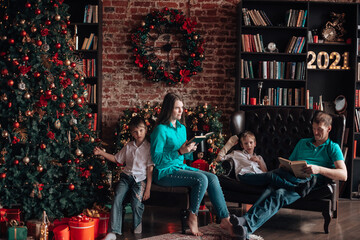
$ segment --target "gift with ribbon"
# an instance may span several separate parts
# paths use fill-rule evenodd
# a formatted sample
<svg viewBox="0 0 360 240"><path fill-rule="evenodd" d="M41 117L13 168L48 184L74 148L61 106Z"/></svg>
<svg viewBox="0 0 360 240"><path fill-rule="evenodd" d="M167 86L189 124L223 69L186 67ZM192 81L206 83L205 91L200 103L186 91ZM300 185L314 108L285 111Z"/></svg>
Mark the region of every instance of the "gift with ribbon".
<svg viewBox="0 0 360 240"><path fill-rule="evenodd" d="M71 218L69 222L71 240L94 240L94 220L91 218L83 214L79 215Z"/></svg>
<svg viewBox="0 0 360 240"><path fill-rule="evenodd" d="M85 209L83 212L83 214L93 219L94 221L94 238L96 239L98 237L99 233L98 231L99 227L100 215L98 211L99 210L91 209Z"/></svg>
<svg viewBox="0 0 360 240"><path fill-rule="evenodd" d="M7 228L7 216L6 209L2 209L4 208L0 209L0 237L5 237Z"/></svg>
<svg viewBox="0 0 360 240"><path fill-rule="evenodd" d="M26 224L28 231L28 236L30 236L34 237L34 239L38 240L40 237L40 233L41 221L37 220L28 220L26 223Z"/></svg>
<svg viewBox="0 0 360 240"><path fill-rule="evenodd" d="M22 222L18 222L17 220L13 219L9 221L10 228L9 226L8 231L8 240L26 240L27 238L27 227L23 225L25 224Z"/></svg>

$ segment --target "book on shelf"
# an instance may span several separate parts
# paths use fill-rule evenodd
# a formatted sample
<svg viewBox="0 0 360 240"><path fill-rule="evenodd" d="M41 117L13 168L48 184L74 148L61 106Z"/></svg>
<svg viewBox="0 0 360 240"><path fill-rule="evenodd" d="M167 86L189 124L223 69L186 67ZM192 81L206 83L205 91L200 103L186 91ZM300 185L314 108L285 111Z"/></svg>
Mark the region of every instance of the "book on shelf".
<svg viewBox="0 0 360 240"><path fill-rule="evenodd" d="M313 96L309 96L309 109L314 109L313 104L314 106Z"/></svg>
<svg viewBox="0 0 360 240"><path fill-rule="evenodd" d="M357 140L354 140L353 154L353 158L356 158L357 154L356 150L357 152Z"/></svg>
<svg viewBox="0 0 360 240"><path fill-rule="evenodd" d="M305 27L306 23L307 15L307 9L306 11L305 9L303 18L302 22L301 27Z"/></svg>
<svg viewBox="0 0 360 240"><path fill-rule="evenodd" d="M90 50L90 48L94 40L94 38L95 34L93 33L91 33L86 44L85 48L86 50Z"/></svg>
<svg viewBox="0 0 360 240"><path fill-rule="evenodd" d="M357 64L357 81L360 81L360 62L358 63Z"/></svg>
<svg viewBox="0 0 360 240"><path fill-rule="evenodd" d="M273 26L272 22L271 22L266 13L262 10L260 10L260 13L267 24L269 26Z"/></svg>
<svg viewBox="0 0 360 240"><path fill-rule="evenodd" d="M82 48L81 46L81 50L85 50L89 39L88 37L85 37L83 41Z"/></svg>
<svg viewBox="0 0 360 240"><path fill-rule="evenodd" d="M308 89L306 91L306 102L305 107L306 109L310 109L310 93Z"/></svg>
<svg viewBox="0 0 360 240"><path fill-rule="evenodd" d="M284 168L290 172L292 172L296 177L301 178L306 178L311 176L311 174L305 172L303 168L307 167L307 162L303 160L291 161L287 159L280 157L278 157L278 159L280 163Z"/></svg>
<svg viewBox="0 0 360 240"><path fill-rule="evenodd" d="M86 23L98 23L98 5L85 5L84 14L83 22Z"/></svg>
<svg viewBox="0 0 360 240"><path fill-rule="evenodd" d="M245 27L246 26L250 26L251 24L249 16L248 9L246 8L242 8L242 13Z"/></svg>

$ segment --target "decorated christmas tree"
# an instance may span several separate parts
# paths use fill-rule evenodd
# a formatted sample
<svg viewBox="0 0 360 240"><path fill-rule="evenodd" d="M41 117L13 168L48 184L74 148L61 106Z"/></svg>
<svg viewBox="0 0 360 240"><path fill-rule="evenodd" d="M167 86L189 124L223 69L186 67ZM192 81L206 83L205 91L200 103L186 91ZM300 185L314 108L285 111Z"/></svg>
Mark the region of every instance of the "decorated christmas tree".
<svg viewBox="0 0 360 240"><path fill-rule="evenodd" d="M94 158L92 152L95 145L99 144L94 131L92 132L93 116L84 99L87 93L84 82L85 76L81 69L81 62L75 55L71 41L70 26L70 17L67 12L68 6L61 0L35 0L17 1L1 1L0 48L0 150L0 204L5 207L20 206L25 219L39 218L45 209L49 217L56 218L78 214L96 202L107 201L108 190L107 167L105 160Z"/></svg>

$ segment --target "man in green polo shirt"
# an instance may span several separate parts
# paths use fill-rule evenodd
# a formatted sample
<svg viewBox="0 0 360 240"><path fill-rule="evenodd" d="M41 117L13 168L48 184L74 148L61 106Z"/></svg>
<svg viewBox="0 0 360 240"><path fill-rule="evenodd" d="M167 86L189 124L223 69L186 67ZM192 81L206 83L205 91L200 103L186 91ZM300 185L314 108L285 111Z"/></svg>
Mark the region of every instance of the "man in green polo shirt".
<svg viewBox="0 0 360 240"><path fill-rule="evenodd" d="M333 142L329 138L329 132L331 131L332 117L324 112L317 112L314 117L312 122L313 138L309 138L303 139L298 142L289 159L292 161L301 160L306 160L308 166L302 170L309 174L316 175L317 181L317 186L325 184L327 179L347 181L347 171L342 152L338 144ZM299 193L295 191L286 190L285 188L276 188L269 186L258 200L252 207L243 217L231 216L230 220L233 225L234 233L242 240L248 239L248 235L256 230L274 215L278 212L281 207L285 205L289 205L297 200L301 197Z"/></svg>

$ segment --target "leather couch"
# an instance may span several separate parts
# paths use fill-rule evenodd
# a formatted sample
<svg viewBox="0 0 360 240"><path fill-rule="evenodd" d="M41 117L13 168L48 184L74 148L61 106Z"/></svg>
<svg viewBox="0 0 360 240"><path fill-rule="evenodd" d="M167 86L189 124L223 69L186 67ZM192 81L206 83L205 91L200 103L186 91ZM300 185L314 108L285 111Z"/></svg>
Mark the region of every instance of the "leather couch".
<svg viewBox="0 0 360 240"><path fill-rule="evenodd" d="M258 109L247 111L238 111L233 114L230 121L230 126L232 134L237 135L246 130L252 131L256 135L257 145L255 152L263 157L269 171L278 167L278 162L277 158L280 156L287 158L289 157L297 142L302 138L312 137L312 128L311 121L314 114L315 110L304 109L300 108L258 108ZM328 226L332 218L337 218L338 194L338 182L330 180L328 184L318 189L313 190L310 194L288 206L286 208L314 211L321 212L324 218L324 229L325 233L329 232ZM265 186L251 186L236 180L232 160L221 162L226 174L219 177L226 201L240 203L253 204L265 190ZM336 142L342 147L345 127L345 117L342 115L332 115L333 119L332 129L330 133L330 139Z"/></svg>

